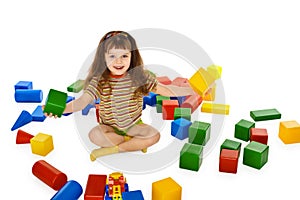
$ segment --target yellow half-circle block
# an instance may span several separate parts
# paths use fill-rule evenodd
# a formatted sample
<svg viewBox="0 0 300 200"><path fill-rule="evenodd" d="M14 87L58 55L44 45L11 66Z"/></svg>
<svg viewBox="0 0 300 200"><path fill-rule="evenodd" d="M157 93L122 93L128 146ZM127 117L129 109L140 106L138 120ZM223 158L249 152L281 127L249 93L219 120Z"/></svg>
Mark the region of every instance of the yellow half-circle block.
<svg viewBox="0 0 300 200"><path fill-rule="evenodd" d="M51 135L46 134L42 133L38 133L37 135L30 139L31 149L33 154L42 155L40 156L45 156L54 149L53 144L53 140Z"/></svg>
<svg viewBox="0 0 300 200"><path fill-rule="evenodd" d="M201 108L201 112L211 113L218 114L223 114L228 115L229 113L230 106L225 104L221 104L209 103L203 103Z"/></svg>
<svg viewBox="0 0 300 200"><path fill-rule="evenodd" d="M211 65L207 67L208 74L209 72L210 74L210 75L214 77L215 80L219 79L220 77L221 79L222 71L222 67L220 66L215 65Z"/></svg>
<svg viewBox="0 0 300 200"><path fill-rule="evenodd" d="M280 139L281 139L283 143L287 144L300 143L300 125L297 121L293 120L291 121L284 121L280 122L279 129L279 135L278 135Z"/></svg>
<svg viewBox="0 0 300 200"><path fill-rule="evenodd" d="M196 92L202 97L205 95L209 88L213 87L215 79L203 68L201 67L189 80L189 82L194 91Z"/></svg>

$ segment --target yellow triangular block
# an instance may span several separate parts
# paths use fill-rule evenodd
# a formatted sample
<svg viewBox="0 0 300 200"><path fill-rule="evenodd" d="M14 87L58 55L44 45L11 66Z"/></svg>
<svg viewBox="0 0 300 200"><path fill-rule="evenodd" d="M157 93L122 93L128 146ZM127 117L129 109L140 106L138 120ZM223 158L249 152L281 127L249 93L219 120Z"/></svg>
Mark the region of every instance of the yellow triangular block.
<svg viewBox="0 0 300 200"><path fill-rule="evenodd" d="M210 87L213 87L215 79L203 68L201 67L189 80L189 82L194 91L196 92L202 97L204 96Z"/></svg>

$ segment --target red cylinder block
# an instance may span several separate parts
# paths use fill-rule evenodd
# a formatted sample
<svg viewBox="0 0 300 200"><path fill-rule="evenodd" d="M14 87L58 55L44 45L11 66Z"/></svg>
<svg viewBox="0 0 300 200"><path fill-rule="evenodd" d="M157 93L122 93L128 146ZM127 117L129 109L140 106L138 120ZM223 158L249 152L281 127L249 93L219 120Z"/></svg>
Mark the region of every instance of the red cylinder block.
<svg viewBox="0 0 300 200"><path fill-rule="evenodd" d="M43 182L53 189L56 190L58 190L62 188L67 182L67 178L66 174L65 174L54 167L45 161L43 160L39 160L33 165L32 169L32 173Z"/></svg>
<svg viewBox="0 0 300 200"><path fill-rule="evenodd" d="M191 112L193 113L199 106L202 102L202 100L203 100L201 96L197 94L195 94L190 96L181 104L182 109L183 108L191 108Z"/></svg>

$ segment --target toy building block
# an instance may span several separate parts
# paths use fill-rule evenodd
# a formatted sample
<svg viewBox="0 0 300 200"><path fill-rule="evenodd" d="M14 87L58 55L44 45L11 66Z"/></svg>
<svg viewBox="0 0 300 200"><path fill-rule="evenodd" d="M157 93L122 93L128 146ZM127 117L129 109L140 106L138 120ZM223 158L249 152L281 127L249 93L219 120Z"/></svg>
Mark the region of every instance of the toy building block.
<svg viewBox="0 0 300 200"><path fill-rule="evenodd" d="M202 97L205 95L209 88L211 88L214 84L215 79L203 68L201 67L189 80L189 82L194 91L195 91Z"/></svg>
<svg viewBox="0 0 300 200"><path fill-rule="evenodd" d="M222 72L222 67L220 66L215 65L211 65L207 67L207 70L210 75L216 80L220 78L221 78Z"/></svg>
<svg viewBox="0 0 300 200"><path fill-rule="evenodd" d="M148 92L150 93L148 95L143 97L143 100L145 104L150 106L153 107L156 105L156 98L157 94L152 92Z"/></svg>
<svg viewBox="0 0 300 200"><path fill-rule="evenodd" d="M211 89L210 87L204 96L203 99L205 101L214 101L215 100L216 86L215 84Z"/></svg>
<svg viewBox="0 0 300 200"><path fill-rule="evenodd" d="M88 177L88 178L84 195L84 200L104 200L105 194L105 188L107 176L106 175L90 174Z"/></svg>
<svg viewBox="0 0 300 200"><path fill-rule="evenodd" d="M42 133L38 133L37 135L33 137L30 141L32 153L35 154L43 156L45 156L49 153L54 149L53 144L53 140L51 135L46 134Z"/></svg>
<svg viewBox="0 0 300 200"><path fill-rule="evenodd" d="M82 187L78 182L73 180L69 180L52 198L49 200L78 200L81 195L83 191Z"/></svg>
<svg viewBox="0 0 300 200"><path fill-rule="evenodd" d="M202 122L198 121L194 121L190 127L189 128L189 143L201 145L205 146L209 139L210 139L211 125L210 123Z"/></svg>
<svg viewBox="0 0 300 200"><path fill-rule="evenodd" d="M268 136L267 129L263 128L251 128L250 131L250 141L254 141L262 143L267 145L268 141Z"/></svg>
<svg viewBox="0 0 300 200"><path fill-rule="evenodd" d="M187 78L177 77L172 81L172 83L170 84L175 85L181 87L190 87L189 83Z"/></svg>
<svg viewBox="0 0 300 200"><path fill-rule="evenodd" d="M124 192L122 194L122 199L125 200L144 200L144 198L141 190L134 190L136 191L132 191Z"/></svg>
<svg viewBox="0 0 300 200"><path fill-rule="evenodd" d="M20 89L33 89L33 86L32 81L19 81L16 85L15 83L14 89L15 87L15 90Z"/></svg>
<svg viewBox="0 0 300 200"><path fill-rule="evenodd" d="M177 108L179 107L175 108L174 113L174 120L175 120L179 118L184 118L188 120L191 120L191 108Z"/></svg>
<svg viewBox="0 0 300 200"><path fill-rule="evenodd" d="M162 101L165 100L170 100L170 97L163 96L159 95L157 95L156 98L156 109L157 113L162 113Z"/></svg>
<svg viewBox="0 0 300 200"><path fill-rule="evenodd" d="M229 114L229 110L230 106L228 105L223 104L207 103L203 103L201 107L201 112L211 113L218 114L223 114L227 115Z"/></svg>
<svg viewBox="0 0 300 200"><path fill-rule="evenodd" d="M84 80L78 79L80 80L78 80L70 85L70 86L67 87L67 91L70 92L78 93L79 92L83 89L84 85Z"/></svg>
<svg viewBox="0 0 300 200"><path fill-rule="evenodd" d="M34 137L34 136L20 129L17 131L16 142L16 144L26 144L30 143L30 139Z"/></svg>
<svg viewBox="0 0 300 200"><path fill-rule="evenodd" d="M250 136L250 130L251 128L255 128L255 123L242 119L236 124L235 125L235 130L234 137L238 139L240 139L247 142L248 140L249 142Z"/></svg>
<svg viewBox="0 0 300 200"><path fill-rule="evenodd" d="M50 89L47 100L44 110L45 113L52 113L53 115L57 115L57 117L61 117L66 106L67 96L67 94L63 92L57 90L51 89Z"/></svg>
<svg viewBox="0 0 300 200"><path fill-rule="evenodd" d="M180 152L179 167L183 169L186 169L194 171L198 171L202 163L203 147L202 145L193 144L189 143L185 143L183 147Z"/></svg>
<svg viewBox="0 0 300 200"><path fill-rule="evenodd" d="M186 139L188 136L189 128L192 123L188 120L184 118L179 118L173 121L172 120L171 127L171 135L181 140Z"/></svg>
<svg viewBox="0 0 300 200"><path fill-rule="evenodd" d="M42 102L43 98L43 94L42 90L24 89L17 89L16 88L14 98L15 96L15 101L18 103L38 103Z"/></svg>
<svg viewBox="0 0 300 200"><path fill-rule="evenodd" d="M76 99L74 98L76 97L71 96L67 96L66 104ZM65 113L61 115L66 116L73 114L71 113Z"/></svg>
<svg viewBox="0 0 300 200"><path fill-rule="evenodd" d="M39 160L33 165L32 170L33 175L37 177L37 178L56 191L62 188L67 182L67 175L56 168L47 162L43 160Z"/></svg>
<svg viewBox="0 0 300 200"><path fill-rule="evenodd" d="M173 120L174 118L174 112L175 108L178 108L179 106L179 104L177 100L163 100L162 103L162 115L164 120Z"/></svg>
<svg viewBox="0 0 300 200"><path fill-rule="evenodd" d="M177 100L179 104L179 107L181 107L182 103L186 100L187 96L173 96L169 98L172 100Z"/></svg>
<svg viewBox="0 0 300 200"><path fill-rule="evenodd" d="M166 76L162 76L160 77L156 77L156 79L157 79L159 83L166 85L169 85L173 82Z"/></svg>
<svg viewBox="0 0 300 200"><path fill-rule="evenodd" d="M95 105L93 104L88 104L82 111L82 115L88 115L89 112L91 108L95 108Z"/></svg>
<svg viewBox="0 0 300 200"><path fill-rule="evenodd" d="M237 150L239 153L240 156L241 146L242 145L241 142L233 141L235 140L226 139L225 140L220 147L220 152L223 150L221 149Z"/></svg>
<svg viewBox="0 0 300 200"><path fill-rule="evenodd" d="M254 121L263 121L267 120L280 119L281 117L281 113L276 109L266 109L264 110L260 110L250 111L250 115Z"/></svg>
<svg viewBox="0 0 300 200"><path fill-rule="evenodd" d="M284 121L280 122L279 129L279 133L278 135L280 139L281 139L284 144L289 144L300 143L300 125L297 121L293 120L291 121Z"/></svg>
<svg viewBox="0 0 300 200"><path fill-rule="evenodd" d="M269 146L255 141L251 141L244 149L243 160L243 164L257 169L260 169L267 163L268 159Z"/></svg>
<svg viewBox="0 0 300 200"><path fill-rule="evenodd" d="M36 108L31 115L32 117L32 121L34 121L43 122L46 118L46 116L45 116L41 105L37 106Z"/></svg>
<svg viewBox="0 0 300 200"><path fill-rule="evenodd" d="M220 172L233 173L237 173L238 164L239 152L238 150L222 149L220 154L219 163L219 170Z"/></svg>
<svg viewBox="0 0 300 200"><path fill-rule="evenodd" d="M11 129L11 131L13 131L31 122L32 121L32 117L30 113L24 110L23 110L16 121Z"/></svg>
<svg viewBox="0 0 300 200"><path fill-rule="evenodd" d="M193 113L199 106L202 102L203 98L202 100L202 97L197 94L189 96L185 99L185 100L181 105L180 107L185 108L191 108L191 113Z"/></svg>
<svg viewBox="0 0 300 200"><path fill-rule="evenodd" d="M163 179L152 183L152 200L181 200L182 192L182 187L175 181L170 177Z"/></svg>

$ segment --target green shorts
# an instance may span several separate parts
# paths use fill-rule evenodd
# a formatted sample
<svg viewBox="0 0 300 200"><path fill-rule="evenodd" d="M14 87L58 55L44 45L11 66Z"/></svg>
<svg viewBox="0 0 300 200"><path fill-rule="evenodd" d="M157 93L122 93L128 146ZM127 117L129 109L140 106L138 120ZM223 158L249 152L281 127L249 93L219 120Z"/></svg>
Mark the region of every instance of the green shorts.
<svg viewBox="0 0 300 200"><path fill-rule="evenodd" d="M116 134L117 133L119 135L123 136L127 136L127 133L129 130L130 129L134 126L139 124L143 124L143 122L140 118L137 122L125 130L120 130L117 128L113 127L113 128Z"/></svg>

